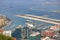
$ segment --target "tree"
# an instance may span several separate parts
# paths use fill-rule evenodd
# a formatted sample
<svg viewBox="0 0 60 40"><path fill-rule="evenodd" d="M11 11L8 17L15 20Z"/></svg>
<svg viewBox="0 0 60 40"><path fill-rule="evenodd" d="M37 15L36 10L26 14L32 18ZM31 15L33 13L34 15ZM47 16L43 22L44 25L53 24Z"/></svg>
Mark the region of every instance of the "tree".
<svg viewBox="0 0 60 40"><path fill-rule="evenodd" d="M13 38L8 36L6 36L2 34L0 34L0 40L13 40Z"/></svg>

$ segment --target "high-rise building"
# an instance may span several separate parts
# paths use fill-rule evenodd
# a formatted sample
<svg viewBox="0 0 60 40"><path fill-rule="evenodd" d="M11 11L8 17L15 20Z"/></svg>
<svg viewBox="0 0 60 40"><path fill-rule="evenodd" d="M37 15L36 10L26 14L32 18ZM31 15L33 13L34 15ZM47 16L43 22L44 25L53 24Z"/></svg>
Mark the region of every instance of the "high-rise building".
<svg viewBox="0 0 60 40"><path fill-rule="evenodd" d="M30 34L30 31L28 27L24 27L23 30L23 37L26 39L28 39Z"/></svg>
<svg viewBox="0 0 60 40"><path fill-rule="evenodd" d="M21 40L21 28L17 28L12 34L12 37L16 38L18 40L18 39Z"/></svg>

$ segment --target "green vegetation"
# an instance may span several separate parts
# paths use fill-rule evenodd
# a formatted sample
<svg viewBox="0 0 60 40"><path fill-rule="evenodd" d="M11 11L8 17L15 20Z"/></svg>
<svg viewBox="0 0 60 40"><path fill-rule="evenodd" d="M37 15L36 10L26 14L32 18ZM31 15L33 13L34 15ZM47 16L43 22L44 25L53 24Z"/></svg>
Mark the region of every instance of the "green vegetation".
<svg viewBox="0 0 60 40"><path fill-rule="evenodd" d="M0 34L0 40L13 40L13 38L8 36L6 36L2 34Z"/></svg>

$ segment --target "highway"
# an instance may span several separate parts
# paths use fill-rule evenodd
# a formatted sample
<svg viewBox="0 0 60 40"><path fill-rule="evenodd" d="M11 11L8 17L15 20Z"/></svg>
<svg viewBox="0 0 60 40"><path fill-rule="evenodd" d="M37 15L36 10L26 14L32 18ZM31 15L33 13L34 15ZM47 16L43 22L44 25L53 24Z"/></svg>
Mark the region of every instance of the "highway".
<svg viewBox="0 0 60 40"><path fill-rule="evenodd" d="M27 14L23 14L19 15L15 15L18 17L27 19L34 20L47 23L54 24L60 24L60 20L49 18L44 17L40 16L33 15Z"/></svg>

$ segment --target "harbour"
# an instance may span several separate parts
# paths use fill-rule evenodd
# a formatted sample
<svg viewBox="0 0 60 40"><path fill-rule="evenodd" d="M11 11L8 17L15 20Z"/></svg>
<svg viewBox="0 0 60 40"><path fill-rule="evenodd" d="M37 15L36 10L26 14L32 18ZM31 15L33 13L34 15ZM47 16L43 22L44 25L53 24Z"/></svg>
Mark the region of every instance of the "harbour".
<svg viewBox="0 0 60 40"><path fill-rule="evenodd" d="M59 13L60 9L60 1L58 0L0 0L0 40L60 40L60 11Z"/></svg>

